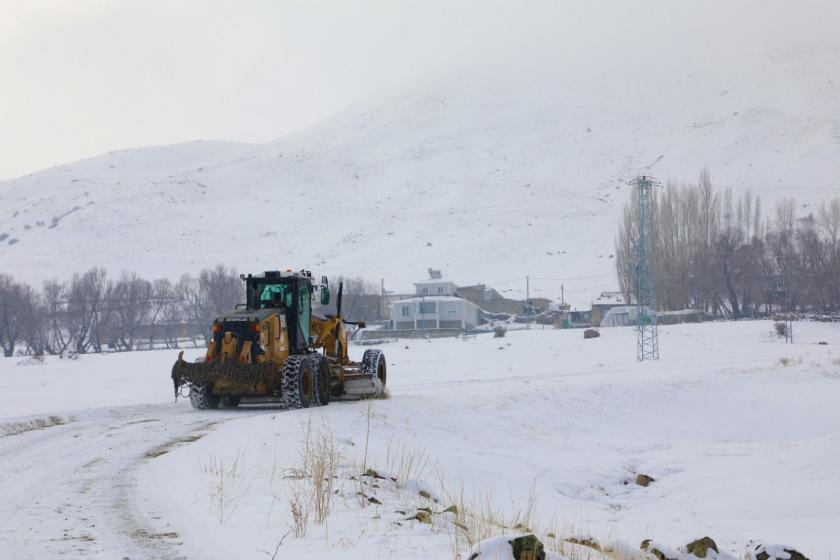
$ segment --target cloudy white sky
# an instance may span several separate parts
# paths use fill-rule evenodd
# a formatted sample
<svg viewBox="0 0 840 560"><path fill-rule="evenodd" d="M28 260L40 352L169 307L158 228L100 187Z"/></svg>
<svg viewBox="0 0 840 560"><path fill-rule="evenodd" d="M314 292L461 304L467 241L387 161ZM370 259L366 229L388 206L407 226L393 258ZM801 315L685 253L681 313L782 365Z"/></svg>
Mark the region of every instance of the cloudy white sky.
<svg viewBox="0 0 840 560"><path fill-rule="evenodd" d="M840 3L835 0L655 1L439 0L0 0L0 180L113 149L203 139L268 141L330 115L358 99L390 90L399 90L449 72L491 71L500 73L525 66L557 73L571 65L596 67L606 61L623 66L634 65L647 70L685 65L703 69L725 67L734 72L771 52L782 53L837 46L840 35Z"/></svg>

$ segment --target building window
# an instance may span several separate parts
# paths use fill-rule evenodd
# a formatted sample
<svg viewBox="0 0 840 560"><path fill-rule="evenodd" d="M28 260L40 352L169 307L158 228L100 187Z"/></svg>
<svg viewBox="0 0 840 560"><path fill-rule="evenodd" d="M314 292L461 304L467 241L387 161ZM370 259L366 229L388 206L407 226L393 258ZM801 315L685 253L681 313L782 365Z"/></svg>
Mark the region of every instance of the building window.
<svg viewBox="0 0 840 560"><path fill-rule="evenodd" d="M428 287L422 287L421 290L421 294L424 295L428 295Z"/></svg>
<svg viewBox="0 0 840 560"><path fill-rule="evenodd" d="M419 302L419 314L434 314L436 311L436 306L435 302Z"/></svg>
<svg viewBox="0 0 840 560"><path fill-rule="evenodd" d="M410 307L407 305L402 305L401 308L401 316L404 317L409 317L410 315Z"/></svg>
<svg viewBox="0 0 840 560"><path fill-rule="evenodd" d="M437 291L439 295L440 295L444 294L444 286L438 286Z"/></svg>
<svg viewBox="0 0 840 560"><path fill-rule="evenodd" d="M451 305L448 307L447 314L450 315L455 315L457 310L455 305Z"/></svg>

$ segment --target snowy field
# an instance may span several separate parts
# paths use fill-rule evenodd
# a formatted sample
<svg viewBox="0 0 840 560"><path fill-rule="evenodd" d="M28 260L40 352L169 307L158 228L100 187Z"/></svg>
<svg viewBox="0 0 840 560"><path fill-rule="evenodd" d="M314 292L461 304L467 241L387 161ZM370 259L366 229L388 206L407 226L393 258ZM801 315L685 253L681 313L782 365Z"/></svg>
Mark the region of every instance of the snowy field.
<svg viewBox="0 0 840 560"><path fill-rule="evenodd" d="M662 359L656 363L636 363L632 329L603 329L601 338L583 341L581 331L534 330L462 340L403 341L382 345L388 358L390 399L336 404L298 412L257 405L230 411L196 412L184 400L174 404L168 374L176 352L165 351L33 361L20 358L0 360L0 557L17 559L70 558L334 558L361 559L470 557L456 514L439 512L450 506L490 514L502 525L488 530L496 535L511 531L517 519L549 543L550 536L590 536L602 542L621 541L636 549L647 537L674 548L708 534L724 553L741 559L748 542L792 544L813 560L837 553L840 491L840 324L796 323L796 344L787 345L773 335L770 321L667 326L661 329ZM296 536L290 506L307 486L301 474L305 440L311 449L330 444L338 453L330 514L319 524L311 513L305 537ZM410 519L424 505L432 511L432 524ZM639 473L656 479L646 488L633 483ZM371 467L386 479L358 476ZM577 547L565 556L583 558Z"/></svg>

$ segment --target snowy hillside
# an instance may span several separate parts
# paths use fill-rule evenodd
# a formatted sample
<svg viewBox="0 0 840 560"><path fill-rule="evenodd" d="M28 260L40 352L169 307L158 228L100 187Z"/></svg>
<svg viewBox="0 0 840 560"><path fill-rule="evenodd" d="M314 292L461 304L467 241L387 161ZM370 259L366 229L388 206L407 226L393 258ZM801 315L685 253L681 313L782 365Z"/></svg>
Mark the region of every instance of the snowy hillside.
<svg viewBox="0 0 840 560"><path fill-rule="evenodd" d="M770 58L743 74L711 79L662 68L674 78L655 88L628 70L590 68L587 75L527 74L481 79L457 78L354 105L332 119L273 143L257 145L210 142L118 151L0 183L0 260L3 272L34 282L94 266L136 270L147 277L176 275L220 262L247 271L306 266L320 273L361 275L373 281L383 277L388 289L405 290L431 267L440 268L457 283L483 282L504 289L524 290L524 281L512 280L530 273L534 294L558 298L562 282L571 303L583 307L598 291L616 288L612 255L616 220L629 191L624 182L640 172L678 181L693 181L703 166L709 166L716 184L755 189L768 202L782 196L796 196L803 204L840 193L840 55L835 52L815 52L784 58Z"/></svg>

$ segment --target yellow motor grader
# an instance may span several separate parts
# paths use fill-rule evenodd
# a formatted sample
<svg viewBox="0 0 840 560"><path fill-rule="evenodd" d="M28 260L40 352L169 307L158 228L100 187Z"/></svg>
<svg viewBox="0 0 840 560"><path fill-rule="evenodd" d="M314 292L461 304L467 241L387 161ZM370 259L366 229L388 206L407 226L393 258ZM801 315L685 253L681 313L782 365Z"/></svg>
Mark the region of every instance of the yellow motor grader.
<svg viewBox="0 0 840 560"><path fill-rule="evenodd" d="M364 329L364 323L347 321L340 315L343 286L339 284L335 315L318 316L312 312L312 299L319 294L322 306L329 303L330 295L327 277L315 284L310 271L274 271L239 276L245 282L246 302L216 318L212 325L212 337L203 360L194 364L184 361L182 351L172 369L172 377L176 398L188 387L191 404L198 410L237 406L242 402L281 402L291 409L329 404L331 398L352 398L379 397L385 389L387 367L383 351L376 349L366 349L361 362L350 361L348 350L348 339L345 324L353 324Z"/></svg>

